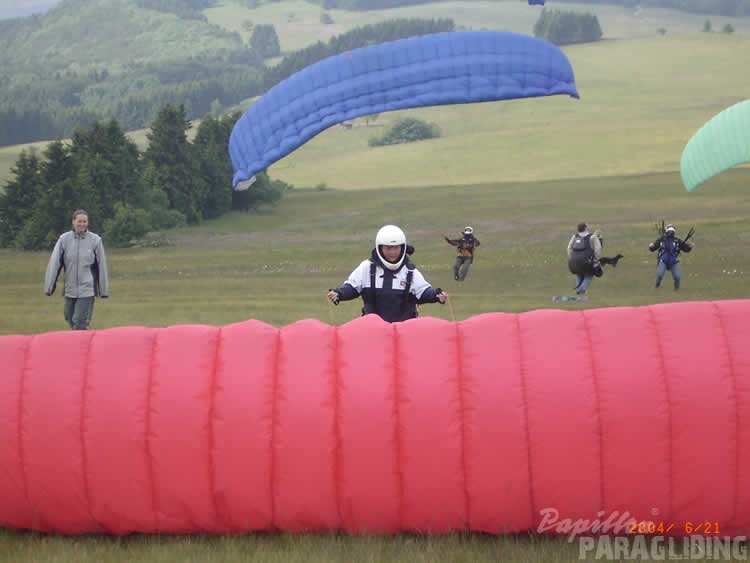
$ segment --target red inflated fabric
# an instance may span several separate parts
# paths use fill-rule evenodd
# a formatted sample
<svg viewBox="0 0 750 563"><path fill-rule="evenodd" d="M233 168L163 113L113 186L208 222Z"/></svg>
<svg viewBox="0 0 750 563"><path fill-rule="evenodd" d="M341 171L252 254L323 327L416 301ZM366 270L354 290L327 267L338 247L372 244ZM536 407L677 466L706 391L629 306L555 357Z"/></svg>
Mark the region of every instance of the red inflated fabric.
<svg viewBox="0 0 750 563"><path fill-rule="evenodd" d="M0 337L0 527L67 533L236 533L281 530L386 534L407 531L434 533L468 530L499 534L523 531L570 532L549 520L594 521L625 514L639 522L715 522L723 537L744 534L750 529L750 299L571 311L542 310L519 314L489 313L455 323L428 317L390 325L371 315L337 327L307 319L279 329L254 320L222 327L183 325L160 329L135 327Z"/></svg>

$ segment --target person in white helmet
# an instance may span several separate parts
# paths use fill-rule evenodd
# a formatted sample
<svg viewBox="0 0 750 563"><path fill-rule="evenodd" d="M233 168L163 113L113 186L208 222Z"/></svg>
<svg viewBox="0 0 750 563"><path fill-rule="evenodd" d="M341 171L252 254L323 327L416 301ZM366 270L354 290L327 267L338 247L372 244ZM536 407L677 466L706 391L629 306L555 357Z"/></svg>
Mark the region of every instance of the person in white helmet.
<svg viewBox="0 0 750 563"><path fill-rule="evenodd" d="M457 254L453 269L454 271L454 279L457 281L464 281L473 262L474 250L480 246L480 241L474 235L474 229L470 226L466 226L463 231L461 238L453 239L443 236L447 243L457 247Z"/></svg>
<svg viewBox="0 0 750 563"><path fill-rule="evenodd" d="M684 241L676 236L676 230L674 226L670 224L664 228L662 236L649 244L649 251L653 252L658 250L657 267L657 271L655 287L659 288L666 271L670 271L673 279L675 291L680 289L681 275L678 256L680 252L690 252L693 248L693 244L686 241L692 234L692 229Z"/></svg>
<svg viewBox="0 0 750 563"><path fill-rule="evenodd" d="M414 250L406 241L406 236L400 228L394 225L385 225L376 233L375 246L370 257L362 262L349 276L341 287L328 290L327 296L334 304L362 297L364 304L361 315L376 314L388 322L399 322L418 317L418 304L429 303L445 303L449 295L440 288L433 288L409 259Z"/></svg>

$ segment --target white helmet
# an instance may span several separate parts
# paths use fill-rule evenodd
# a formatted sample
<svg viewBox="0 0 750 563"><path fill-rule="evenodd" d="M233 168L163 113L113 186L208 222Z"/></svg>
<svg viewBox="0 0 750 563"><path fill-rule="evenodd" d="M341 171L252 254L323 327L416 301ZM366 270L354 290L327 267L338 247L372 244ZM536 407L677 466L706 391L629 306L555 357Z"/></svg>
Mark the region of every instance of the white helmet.
<svg viewBox="0 0 750 563"><path fill-rule="evenodd" d="M675 227L672 225L670 224L665 227L665 233L670 234L668 233L674 234L675 232Z"/></svg>
<svg viewBox="0 0 750 563"><path fill-rule="evenodd" d="M472 235L474 231L472 227L470 226L466 226L463 231L463 234L468 235Z"/></svg>
<svg viewBox="0 0 750 563"><path fill-rule="evenodd" d="M406 238L404 232L398 227L394 225L385 225L377 232L375 240L375 249L378 257L383 265L390 270L396 270L400 268L406 256ZM380 248L382 245L391 246L402 246L400 256L396 262L390 262L385 259L381 252Z"/></svg>

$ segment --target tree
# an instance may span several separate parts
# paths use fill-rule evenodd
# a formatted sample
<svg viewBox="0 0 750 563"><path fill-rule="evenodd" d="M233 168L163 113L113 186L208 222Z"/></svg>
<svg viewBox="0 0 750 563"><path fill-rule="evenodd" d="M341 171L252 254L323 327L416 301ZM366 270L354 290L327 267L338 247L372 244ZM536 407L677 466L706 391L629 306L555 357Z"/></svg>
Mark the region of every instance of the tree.
<svg viewBox="0 0 750 563"><path fill-rule="evenodd" d="M31 218L41 192L40 175L41 164L35 151L27 152L23 150L15 164L11 169L14 178L6 184L4 193L0 193L0 247L8 247L13 243L19 231Z"/></svg>
<svg viewBox="0 0 750 563"><path fill-rule="evenodd" d="M704 22L702 30L704 32L711 32L712 30L712 25L710 19L707 18Z"/></svg>
<svg viewBox="0 0 750 563"><path fill-rule="evenodd" d="M232 191L232 209L248 212L251 209L256 210L262 205L275 205L283 196L284 192L290 189L290 186L282 181L269 179L266 172L256 173L256 180L247 190L241 191Z"/></svg>
<svg viewBox="0 0 750 563"><path fill-rule="evenodd" d="M133 242L143 237L150 230L150 222L148 214L145 210L134 208L126 204L120 203L116 203L114 216L104 222L104 235L107 240L107 244L112 247L126 247L132 245Z"/></svg>
<svg viewBox="0 0 750 563"><path fill-rule="evenodd" d="M231 181L233 170L227 149L230 134L233 126L240 114L236 113L217 119L209 115L202 120L193 143L197 154L199 172L207 187L206 198L201 209L202 217L206 219L216 218L229 211L232 203L231 186Z"/></svg>
<svg viewBox="0 0 750 563"><path fill-rule="evenodd" d="M391 128L379 137L374 137L369 140L369 146L378 146L408 143L432 138L441 137L441 132L438 125L427 123L417 118L399 118Z"/></svg>
<svg viewBox="0 0 750 563"><path fill-rule="evenodd" d="M603 34L596 14L556 10L549 10L544 8L534 26L533 32L536 37L542 38L556 45L563 45L597 41L601 38Z"/></svg>
<svg viewBox="0 0 750 563"><path fill-rule="evenodd" d="M175 106L167 103L161 110L152 125L151 130L148 134L149 146L144 155L146 169L145 182L150 190L163 190L169 203L169 208L181 212L190 224L197 222L201 216L200 209L206 197L207 187L200 175L193 148L187 140L187 131L192 127L183 105Z"/></svg>
<svg viewBox="0 0 750 563"><path fill-rule="evenodd" d="M141 181L141 169L140 154L136 144L126 137L117 121L113 119L107 122L97 122L88 130L81 129L75 132L72 139L71 153L77 165L77 174L76 183L87 199L86 207L91 216L106 218L113 217L117 202L141 207L145 205L144 190Z"/></svg>
<svg viewBox="0 0 750 563"><path fill-rule="evenodd" d="M21 228L14 242L14 246L28 250L37 250L51 248L61 233L69 229L72 211L79 208L85 208L86 200L76 188L75 181L76 172L75 163L70 153L70 147L59 141L48 144L43 154L44 159L40 166L39 181L39 196L30 217Z"/></svg>
<svg viewBox="0 0 750 563"><path fill-rule="evenodd" d="M258 24L253 27L249 41L251 48L259 54L263 58L268 58L277 56L281 54L280 43L275 28L272 24Z"/></svg>

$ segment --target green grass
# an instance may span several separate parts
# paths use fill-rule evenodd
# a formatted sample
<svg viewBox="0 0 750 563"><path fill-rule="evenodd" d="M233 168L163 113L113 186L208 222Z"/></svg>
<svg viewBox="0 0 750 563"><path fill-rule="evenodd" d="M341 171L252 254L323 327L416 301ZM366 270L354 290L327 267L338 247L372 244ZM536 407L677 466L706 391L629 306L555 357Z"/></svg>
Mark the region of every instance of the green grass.
<svg viewBox="0 0 750 563"><path fill-rule="evenodd" d="M276 28L282 51L288 52L300 49L318 41L324 41L363 25L374 24L390 19L407 18L452 19L460 29L494 29L530 34L541 10L517 0L497 1L455 1L362 12L328 10L334 24L320 24L321 7L301 0L263 3L258 9L250 10L227 0L204 12L210 22L238 33L246 40L251 36L243 27L243 22L249 20L256 24L272 24ZM551 9L593 13L597 15L606 39L636 38L656 35L659 28L667 29L667 36L700 32L707 16L671 10L646 8L638 14L621 6L566 3L547 6ZM708 16L715 31L730 22L738 34L750 32L750 18L730 18L719 16Z"/></svg>
<svg viewBox="0 0 750 563"><path fill-rule="evenodd" d="M186 536L136 536L128 538L93 536L73 538L4 532L0 529L0 552L4 563L24 563L44 561L67 563L149 562L222 563L251 561L261 563L469 563L503 561L515 563L534 563L539 562L572 563L582 560L594 560L595 552L588 552L586 558L579 558L579 541L569 543L567 539L524 535L514 536L501 536L453 534L442 536L404 535L385 537L349 537L345 536L292 534L225 537Z"/></svg>
<svg viewBox="0 0 750 563"><path fill-rule="evenodd" d="M568 273L564 249L576 223L582 220L605 231L605 254L623 253L625 257L616 269L606 268L605 277L594 281L590 301L574 308L644 305L666 301L746 298L750 268L750 232L748 224L750 170L736 169L716 178L692 193L685 192L675 174L451 187L341 191L296 190L275 210L258 215L238 213L198 227L168 234L175 244L159 248L110 250L112 298L98 301L93 327L104 328L126 325L165 326L184 323L203 323L216 326L253 318L280 327L308 317L338 325L358 317L360 304L352 301L332 308L323 296L327 288L340 285L352 269L369 254L376 229L386 222L402 225L417 251L413 258L431 283L451 291L451 306L425 305L422 314L458 320L489 311L519 312L553 306L550 296L570 292L573 277ZM42 282L48 254L3 251L0 256L4 267L0 273L0 334L33 333L64 329L61 297L43 297ZM652 289L656 262L646 248L654 237L654 221L664 218L675 223L683 235L691 225L697 229L695 252L683 256L683 288L679 294L666 287ZM452 280L454 249L442 241L442 234L455 235L466 223L473 225L482 244L469 278L462 287Z"/></svg>

